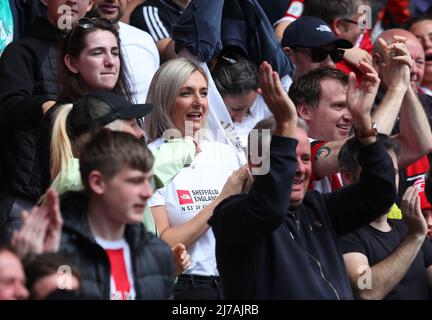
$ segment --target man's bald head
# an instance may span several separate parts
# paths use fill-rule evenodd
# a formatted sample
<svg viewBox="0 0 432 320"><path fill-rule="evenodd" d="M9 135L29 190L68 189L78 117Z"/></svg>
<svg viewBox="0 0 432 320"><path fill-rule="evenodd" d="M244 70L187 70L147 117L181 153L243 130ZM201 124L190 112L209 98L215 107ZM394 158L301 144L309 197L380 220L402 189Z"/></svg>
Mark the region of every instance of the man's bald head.
<svg viewBox="0 0 432 320"><path fill-rule="evenodd" d="M406 38L405 43L410 54L414 62L414 66L411 72L411 82L414 83L417 88L419 87L422 80L424 74L424 70L425 54L422 46L420 42L415 35L406 30L396 28L387 30L380 34L378 38L382 38L388 45L394 42L394 36L401 36ZM378 39L374 42L373 55L373 66L377 71L381 79L382 79L380 71L380 64L382 61L382 56L384 53L382 48L379 44Z"/></svg>

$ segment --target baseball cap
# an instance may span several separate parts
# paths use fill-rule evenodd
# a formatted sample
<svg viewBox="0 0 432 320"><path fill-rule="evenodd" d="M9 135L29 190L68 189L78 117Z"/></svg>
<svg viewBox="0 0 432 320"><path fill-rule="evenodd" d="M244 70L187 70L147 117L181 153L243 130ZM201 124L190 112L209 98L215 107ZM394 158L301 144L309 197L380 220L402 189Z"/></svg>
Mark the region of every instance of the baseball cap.
<svg viewBox="0 0 432 320"><path fill-rule="evenodd" d="M90 131L93 129L104 126L118 119L125 119L140 118L150 113L153 109L153 105L149 104L133 104L121 96L108 91L96 92L85 95L74 104L67 118L68 128L73 135L77 136Z"/></svg>
<svg viewBox="0 0 432 320"><path fill-rule="evenodd" d="M285 47L296 48L294 47L313 48L320 47L325 45L334 43L337 48L343 48L347 49L353 47L352 43L347 40L337 38L327 23L320 18L309 16L303 16L293 22L285 29L281 43L281 47Z"/></svg>

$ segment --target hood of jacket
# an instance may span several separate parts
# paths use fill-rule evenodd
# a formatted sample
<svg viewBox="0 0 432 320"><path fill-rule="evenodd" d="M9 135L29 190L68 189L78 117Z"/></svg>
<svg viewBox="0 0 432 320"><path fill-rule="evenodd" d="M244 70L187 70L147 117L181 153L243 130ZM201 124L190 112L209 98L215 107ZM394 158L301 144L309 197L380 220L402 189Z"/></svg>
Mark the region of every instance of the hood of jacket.
<svg viewBox="0 0 432 320"><path fill-rule="evenodd" d="M28 36L35 37L48 40L52 40L56 41L63 38L67 35L67 32L62 31L61 29L57 28L50 23L46 18L42 17L38 17L26 33L24 37Z"/></svg>

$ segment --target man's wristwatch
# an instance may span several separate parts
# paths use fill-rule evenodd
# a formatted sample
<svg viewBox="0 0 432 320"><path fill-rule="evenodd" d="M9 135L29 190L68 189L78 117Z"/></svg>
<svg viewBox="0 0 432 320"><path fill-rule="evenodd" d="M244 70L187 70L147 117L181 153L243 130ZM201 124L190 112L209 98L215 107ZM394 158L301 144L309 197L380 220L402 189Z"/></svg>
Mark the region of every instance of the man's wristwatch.
<svg viewBox="0 0 432 320"><path fill-rule="evenodd" d="M376 124L373 120L372 123L372 128L371 128L367 130L359 130L354 127L354 133L357 138L365 138L375 136L379 135L378 134L378 132Z"/></svg>

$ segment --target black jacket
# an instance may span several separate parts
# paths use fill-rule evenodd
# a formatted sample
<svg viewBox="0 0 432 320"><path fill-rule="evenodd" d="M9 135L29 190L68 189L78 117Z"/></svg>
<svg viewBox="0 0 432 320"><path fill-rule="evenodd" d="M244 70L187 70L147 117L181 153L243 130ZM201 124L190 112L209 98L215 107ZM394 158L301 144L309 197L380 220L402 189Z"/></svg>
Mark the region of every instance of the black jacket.
<svg viewBox="0 0 432 320"><path fill-rule="evenodd" d="M0 157L0 189L25 197L33 201L37 200L45 191L40 182L39 165L36 160L35 139L36 130L43 116L42 105L46 100L56 100L58 91L57 71L59 63L58 45L60 40L64 35L62 31L54 27L44 18L38 18L27 36L7 46L0 59L0 147L2 151Z"/></svg>
<svg viewBox="0 0 432 320"><path fill-rule="evenodd" d="M104 250L95 240L91 233L87 218L87 198L82 192L68 192L61 197L61 209L64 221L60 247L60 253L68 257L73 264L77 266L81 273L81 292L84 297L99 299L110 299L110 266L108 257ZM167 244L147 231L142 224L126 225L125 238L130 247L136 295L136 299L170 299L172 295L172 288L174 281L174 267L171 250Z"/></svg>
<svg viewBox="0 0 432 320"><path fill-rule="evenodd" d="M334 193L324 195L314 191L307 192L302 204L293 211L289 211L289 201L292 183L296 170L296 139L273 136L271 144L270 172L266 175L258 176L248 194L242 194L230 197L217 206L210 221L216 240L216 259L227 299L352 299L352 293L337 238L350 232L382 215L393 203L396 197L395 178L392 161L380 141L360 148L359 160L362 170L359 183L339 190Z"/></svg>
<svg viewBox="0 0 432 320"><path fill-rule="evenodd" d="M14 41L18 40L28 32L35 21L39 17L47 17L47 7L42 1L38 0L9 0L9 5L13 16L14 32L13 37Z"/></svg>

